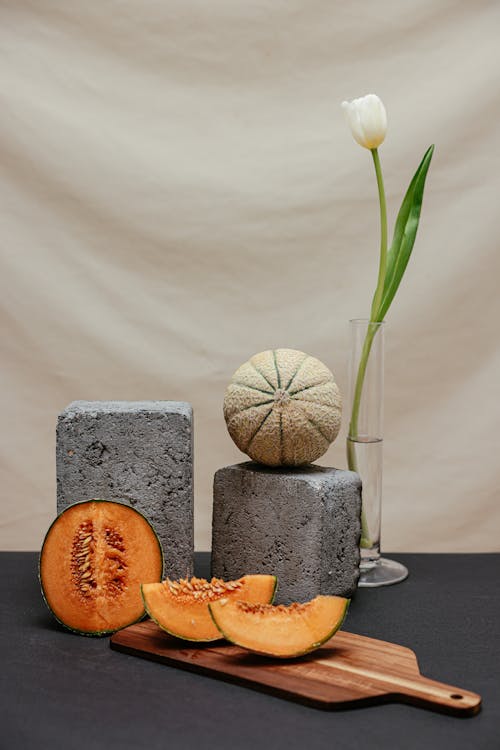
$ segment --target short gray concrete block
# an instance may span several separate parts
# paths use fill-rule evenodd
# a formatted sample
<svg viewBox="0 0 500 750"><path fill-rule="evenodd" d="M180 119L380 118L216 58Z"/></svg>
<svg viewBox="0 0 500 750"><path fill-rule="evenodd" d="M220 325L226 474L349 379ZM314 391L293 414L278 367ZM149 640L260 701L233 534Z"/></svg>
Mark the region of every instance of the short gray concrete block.
<svg viewBox="0 0 500 750"><path fill-rule="evenodd" d="M58 514L72 503L95 497L127 503L145 515L155 528L163 548L166 575L177 578L193 572L193 418L191 405L185 402L165 401L74 401L59 415L57 429L56 461L57 465L57 508Z"/></svg>
<svg viewBox="0 0 500 750"><path fill-rule="evenodd" d="M361 495L361 482L357 473L312 465L307 467L287 469L274 469L251 462L221 468L215 475L212 538L212 574L226 579L237 578L246 573L268 573L278 575L277 604L308 600L319 594L336 595L350 597L355 591L359 576L359 558Z"/></svg>

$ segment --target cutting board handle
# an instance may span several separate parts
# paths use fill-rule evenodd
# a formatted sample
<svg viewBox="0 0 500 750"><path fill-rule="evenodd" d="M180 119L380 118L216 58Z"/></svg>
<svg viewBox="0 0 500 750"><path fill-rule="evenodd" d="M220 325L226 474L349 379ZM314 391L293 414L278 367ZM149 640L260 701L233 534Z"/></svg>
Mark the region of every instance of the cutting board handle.
<svg viewBox="0 0 500 750"><path fill-rule="evenodd" d="M411 679L405 678L395 684L398 694L405 696L409 702L418 705L425 705L435 708L440 708L448 713L464 716L473 715L479 712L481 705L481 696L473 692L432 680L421 675Z"/></svg>

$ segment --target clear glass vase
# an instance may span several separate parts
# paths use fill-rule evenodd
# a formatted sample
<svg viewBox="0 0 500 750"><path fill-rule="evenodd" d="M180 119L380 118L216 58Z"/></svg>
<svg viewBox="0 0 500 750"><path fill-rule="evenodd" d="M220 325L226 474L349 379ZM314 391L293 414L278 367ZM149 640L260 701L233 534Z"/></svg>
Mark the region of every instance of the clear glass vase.
<svg viewBox="0 0 500 750"><path fill-rule="evenodd" d="M348 468L359 473L362 481L362 515L361 554L359 586L374 587L393 584L404 580L408 574L406 567L397 562L381 557L380 552L381 513L382 499L384 366L384 322L373 323L366 319L350 320L351 350L349 366L349 390L350 422L347 443Z"/></svg>

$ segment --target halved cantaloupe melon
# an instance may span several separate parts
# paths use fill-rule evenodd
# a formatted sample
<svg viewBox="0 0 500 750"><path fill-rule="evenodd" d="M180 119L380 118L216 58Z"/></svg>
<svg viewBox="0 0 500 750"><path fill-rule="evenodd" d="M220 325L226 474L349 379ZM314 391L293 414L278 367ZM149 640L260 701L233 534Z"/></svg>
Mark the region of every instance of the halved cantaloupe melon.
<svg viewBox="0 0 500 750"><path fill-rule="evenodd" d="M288 606L282 605L277 606L252 604L243 601L234 601L224 598L208 605L215 624L223 636L232 643L263 655L282 658L296 657L305 654L318 648L335 634L342 624L348 609L349 599L333 596L319 596L304 604L294 603Z"/></svg>
<svg viewBox="0 0 500 750"><path fill-rule="evenodd" d="M161 580L163 569L163 557L159 541L151 525L138 511L121 503L99 500L92 500L71 505L59 515L47 532L40 555L40 580L45 601L57 620L69 629L83 635L106 635L142 619L145 613L139 584L144 580Z"/></svg>
<svg viewBox="0 0 500 750"><path fill-rule="evenodd" d="M149 615L160 627L171 635L185 640L206 642L221 639L221 634L213 621L207 605L224 597L228 601L244 600L253 603L269 603L273 601L277 580L275 576L267 575L247 575L237 580L228 582L215 578L210 581L198 578L184 579L177 581L167 580L161 583L142 584L141 589L145 607Z"/></svg>

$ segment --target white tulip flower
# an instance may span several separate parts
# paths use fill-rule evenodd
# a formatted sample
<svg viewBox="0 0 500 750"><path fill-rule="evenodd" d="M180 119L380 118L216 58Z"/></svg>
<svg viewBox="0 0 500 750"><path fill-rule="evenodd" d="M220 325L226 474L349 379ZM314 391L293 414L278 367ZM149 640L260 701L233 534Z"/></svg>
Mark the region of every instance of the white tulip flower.
<svg viewBox="0 0 500 750"><path fill-rule="evenodd" d="M354 138L362 146L371 150L378 148L385 139L387 127L387 119L385 107L379 97L373 93L350 101L342 101L342 107Z"/></svg>

